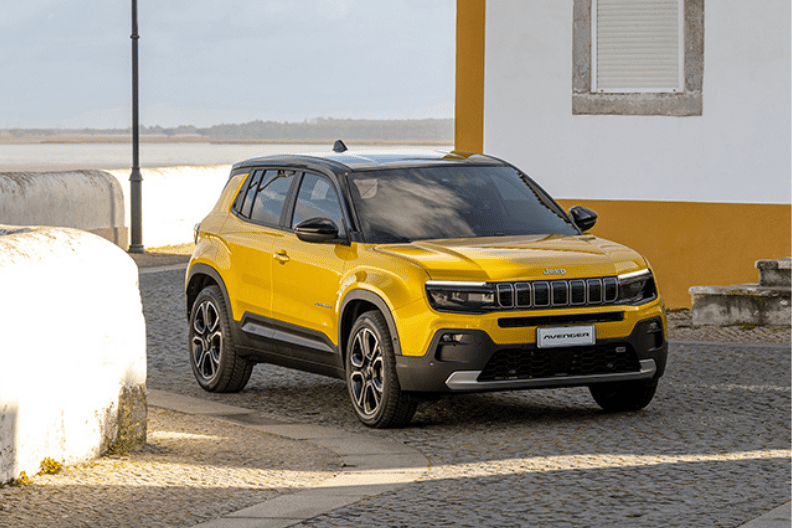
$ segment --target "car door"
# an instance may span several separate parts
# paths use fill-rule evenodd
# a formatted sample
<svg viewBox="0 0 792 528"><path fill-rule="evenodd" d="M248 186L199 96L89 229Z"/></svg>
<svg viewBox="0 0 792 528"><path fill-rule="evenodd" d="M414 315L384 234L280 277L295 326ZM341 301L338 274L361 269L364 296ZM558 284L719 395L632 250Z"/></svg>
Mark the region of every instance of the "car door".
<svg viewBox="0 0 792 528"><path fill-rule="evenodd" d="M296 194L293 210L287 224L290 229L273 242L273 290L272 317L285 324L284 330L292 333L291 340L297 347L295 354L303 355L307 352L316 354L315 360L326 362L322 354L334 352L333 348L337 343L337 310L339 286L344 271L354 252L347 239L347 224L343 215L336 187L327 176L306 172L303 176ZM339 238L333 241L321 243L313 243L300 240L293 231L294 227L304 220L317 217L331 219L339 228Z"/></svg>
<svg viewBox="0 0 792 528"><path fill-rule="evenodd" d="M233 205L233 211L224 227L224 235L232 257L227 264L231 269L227 276L236 278L236 284L230 286L236 291L231 292L231 298L235 299L234 316L235 320L241 320L246 313L264 317L271 316L273 245L274 241L284 236L279 221L296 172L277 169L259 169L252 172Z"/></svg>

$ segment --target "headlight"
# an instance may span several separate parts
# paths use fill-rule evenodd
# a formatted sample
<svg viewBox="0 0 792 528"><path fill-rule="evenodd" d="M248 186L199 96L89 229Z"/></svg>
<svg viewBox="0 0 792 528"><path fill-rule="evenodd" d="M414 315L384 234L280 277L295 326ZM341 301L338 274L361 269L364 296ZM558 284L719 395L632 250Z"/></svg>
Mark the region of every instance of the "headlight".
<svg viewBox="0 0 792 528"><path fill-rule="evenodd" d="M618 276L619 286L619 292L617 304L641 304L652 300L657 297L657 292L651 271L649 269Z"/></svg>
<svg viewBox="0 0 792 528"><path fill-rule="evenodd" d="M432 281L427 281L426 288L428 298L433 308L442 311L480 312L493 309L497 306L495 286L481 282Z"/></svg>
<svg viewBox="0 0 792 528"><path fill-rule="evenodd" d="M193 229L194 239L195 244L199 243L198 242L199 235L200 229L200 223L196 223L198 224L195 224Z"/></svg>

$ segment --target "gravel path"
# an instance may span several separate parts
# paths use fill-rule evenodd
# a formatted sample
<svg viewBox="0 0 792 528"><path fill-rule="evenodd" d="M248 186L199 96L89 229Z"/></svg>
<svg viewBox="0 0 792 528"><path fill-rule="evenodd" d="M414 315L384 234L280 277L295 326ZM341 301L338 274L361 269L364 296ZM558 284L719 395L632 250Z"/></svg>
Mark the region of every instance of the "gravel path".
<svg viewBox="0 0 792 528"><path fill-rule="evenodd" d="M453 396L421 405L411 426L397 431L369 431L355 419L342 381L258 364L246 389L238 394L213 395L203 392L194 382L187 362L182 270L142 275L140 281L149 337L149 387L251 409L295 423L319 423L352 432L400 440L429 456L433 466L422 480L400 490L370 498L310 520L299 526L336 527L366 524L377 526L647 526L711 526L736 527L790 499L790 368L789 329L691 328L687 311L670 313L671 346L668 369L652 405L635 414L608 414L600 411L584 388ZM148 448L124 461L107 458L52 477L38 477L32 487L0 489L0 526L77 526L190 526L198 518L216 517L246 501L260 501L330 476L338 469L332 454L301 442L292 442L283 452L294 458L265 457L280 439L224 424L216 435L203 423L198 430L184 429L186 435L242 438L231 443L207 439L205 455L225 456L229 448L245 463L233 464L200 459L180 466L185 446L195 445L193 436L167 436L172 416L160 423L163 412L154 410L151 431L163 430L165 437L153 434ZM124 486L131 476L109 479L122 463L135 470L137 461L149 465L151 486ZM150 503L160 524L123 515L133 501L136 514ZM56 512L79 510L83 503L91 513L71 524ZM70 484L73 470L81 475L81 484ZM37 507L28 497L42 495ZM104 489L104 499L90 499ZM141 493L133 499L123 493ZM52 517L39 512L52 509Z"/></svg>

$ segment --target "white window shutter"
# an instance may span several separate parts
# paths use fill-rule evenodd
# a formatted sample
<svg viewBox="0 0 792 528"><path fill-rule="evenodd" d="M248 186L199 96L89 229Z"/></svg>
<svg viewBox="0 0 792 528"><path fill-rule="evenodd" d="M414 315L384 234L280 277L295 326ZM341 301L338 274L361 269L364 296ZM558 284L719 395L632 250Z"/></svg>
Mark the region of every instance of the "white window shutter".
<svg viewBox="0 0 792 528"><path fill-rule="evenodd" d="M592 0L592 53L593 59L592 91L616 93L645 92L681 92L684 88L684 0Z"/></svg>

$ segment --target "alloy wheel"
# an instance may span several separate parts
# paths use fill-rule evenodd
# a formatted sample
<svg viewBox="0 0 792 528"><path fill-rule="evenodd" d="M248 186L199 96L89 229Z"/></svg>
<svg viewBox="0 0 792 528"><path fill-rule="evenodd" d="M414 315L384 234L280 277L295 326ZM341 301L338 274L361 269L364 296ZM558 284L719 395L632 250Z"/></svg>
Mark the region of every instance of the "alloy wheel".
<svg viewBox="0 0 792 528"><path fill-rule="evenodd" d="M196 309L192 327L192 360L197 374L207 382L211 381L218 374L223 337L220 322L220 317L216 306L209 300L203 300Z"/></svg>
<svg viewBox="0 0 792 528"><path fill-rule="evenodd" d="M383 398L384 383L383 379L384 371L382 351L378 337L368 328L363 327L355 334L350 357L350 362L352 370L349 377L351 383L352 395L356 406L360 413L366 416L372 416L377 413Z"/></svg>

